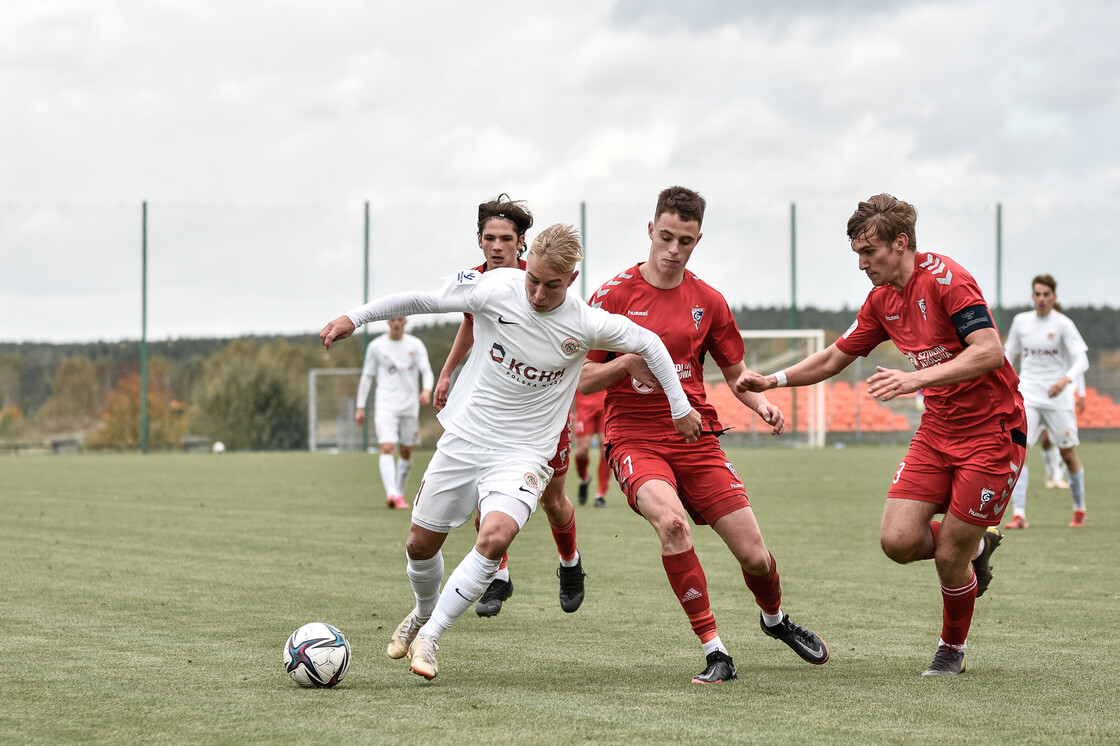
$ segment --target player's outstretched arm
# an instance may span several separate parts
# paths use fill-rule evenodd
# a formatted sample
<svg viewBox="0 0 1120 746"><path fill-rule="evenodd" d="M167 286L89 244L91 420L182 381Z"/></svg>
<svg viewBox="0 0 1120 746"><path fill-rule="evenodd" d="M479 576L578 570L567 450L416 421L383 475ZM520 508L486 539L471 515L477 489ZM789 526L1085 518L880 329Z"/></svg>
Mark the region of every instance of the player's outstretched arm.
<svg viewBox="0 0 1120 746"><path fill-rule="evenodd" d="M833 344L825 349L813 354L791 367L765 377L747 369L733 386L735 392L752 392L759 393L782 386L802 386L817 383L838 374L855 360L855 356L844 354Z"/></svg>

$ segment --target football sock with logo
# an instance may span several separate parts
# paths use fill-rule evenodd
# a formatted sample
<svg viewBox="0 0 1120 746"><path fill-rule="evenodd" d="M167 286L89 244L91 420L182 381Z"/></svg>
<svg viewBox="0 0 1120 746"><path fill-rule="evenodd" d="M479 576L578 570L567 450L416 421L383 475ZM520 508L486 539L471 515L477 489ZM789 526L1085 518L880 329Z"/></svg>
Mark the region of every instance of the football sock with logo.
<svg viewBox="0 0 1120 746"><path fill-rule="evenodd" d="M565 526L558 526L549 521L549 526L563 565L569 567L576 565L577 554L575 512L573 511L571 519Z"/></svg>
<svg viewBox="0 0 1120 746"><path fill-rule="evenodd" d="M692 547L684 552L671 555L662 555L663 564L671 587L688 617L694 632L703 644L718 636L716 623L710 607L705 574Z"/></svg>
<svg viewBox="0 0 1120 746"><path fill-rule="evenodd" d="M440 584L442 580L444 571L444 563L442 552L438 551L431 559L418 560L406 557L406 573L416 598L416 612L418 617L422 619L429 618L436 604L440 594Z"/></svg>
<svg viewBox="0 0 1120 746"><path fill-rule="evenodd" d="M396 472L396 494L402 496L406 494L412 464L410 459L401 458L397 461Z"/></svg>
<svg viewBox="0 0 1120 746"><path fill-rule="evenodd" d="M379 471L387 496L393 496L397 494L396 489L396 468L393 455L382 453L379 457Z"/></svg>
<svg viewBox="0 0 1120 746"><path fill-rule="evenodd" d="M743 570L742 573L747 586L753 594L758 605L764 614L768 614L772 618L780 613L780 607L782 595L779 575L776 566L776 561L770 553L770 567L765 575L753 575ZM777 622L782 621L779 616Z"/></svg>
<svg viewBox="0 0 1120 746"><path fill-rule="evenodd" d="M430 636L437 641L444 632L468 609L478 601L495 576L500 560L491 560L481 555L476 549L472 549L450 575L427 623L426 622L418 633Z"/></svg>
<svg viewBox="0 0 1120 746"><path fill-rule="evenodd" d="M967 638L973 616L976 599L977 580L974 574L972 578L966 585L956 588L941 587L943 599L943 625L941 633L941 639L945 644L956 647L964 644Z"/></svg>
<svg viewBox="0 0 1120 746"><path fill-rule="evenodd" d="M1080 471L1075 474L1071 474L1069 480L1074 509L1084 511L1085 509L1085 471L1083 466Z"/></svg>
<svg viewBox="0 0 1120 746"><path fill-rule="evenodd" d="M601 453L598 465L598 486L597 497L605 496L610 487L611 471L609 462Z"/></svg>
<svg viewBox="0 0 1120 746"><path fill-rule="evenodd" d="M1029 476L1028 466L1024 463L1021 469L1016 483L1013 489L1012 495L1013 511L1014 515L1025 517L1025 509Z"/></svg>

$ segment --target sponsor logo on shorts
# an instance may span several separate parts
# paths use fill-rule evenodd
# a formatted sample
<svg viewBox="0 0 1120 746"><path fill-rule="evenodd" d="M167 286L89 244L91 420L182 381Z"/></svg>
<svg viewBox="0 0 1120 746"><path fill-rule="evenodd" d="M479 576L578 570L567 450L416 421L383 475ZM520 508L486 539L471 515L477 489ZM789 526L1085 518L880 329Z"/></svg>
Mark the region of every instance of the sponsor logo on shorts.
<svg viewBox="0 0 1120 746"><path fill-rule="evenodd" d="M994 491L986 487L981 489L980 497L980 501L982 506L986 507L988 503L995 497Z"/></svg>

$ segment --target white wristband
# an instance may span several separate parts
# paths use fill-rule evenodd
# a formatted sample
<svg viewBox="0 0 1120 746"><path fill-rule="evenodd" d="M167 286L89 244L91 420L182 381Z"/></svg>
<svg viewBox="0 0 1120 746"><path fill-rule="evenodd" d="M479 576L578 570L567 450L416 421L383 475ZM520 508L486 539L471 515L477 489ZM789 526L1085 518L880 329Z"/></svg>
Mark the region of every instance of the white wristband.
<svg viewBox="0 0 1120 746"><path fill-rule="evenodd" d="M780 370L774 374L774 375L777 380L776 383L776 387L783 387L787 385L787 376L785 370Z"/></svg>

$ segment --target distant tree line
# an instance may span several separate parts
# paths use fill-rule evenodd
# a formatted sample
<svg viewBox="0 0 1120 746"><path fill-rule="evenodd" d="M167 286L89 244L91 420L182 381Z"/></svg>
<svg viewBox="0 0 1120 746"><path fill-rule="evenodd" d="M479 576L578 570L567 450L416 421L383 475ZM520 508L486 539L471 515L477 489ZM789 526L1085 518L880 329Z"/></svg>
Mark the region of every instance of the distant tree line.
<svg viewBox="0 0 1120 746"><path fill-rule="evenodd" d="M149 445L154 448L179 448L184 435L199 434L221 440L232 449L295 449L307 446L307 376L310 368L360 368L364 354L361 332L352 339L339 344L328 354L321 348L317 335L256 336L233 339L178 339L149 342ZM0 343L0 443L36 440L63 434L80 434L89 448L134 448L139 446L140 342L130 341L56 344L38 343ZM1120 350L1120 309L1082 307L1066 309L1092 350ZM408 330L426 343L434 370L438 372L451 349L458 323L411 325ZM825 310L809 307L797 310L797 327L825 329L829 343L851 325L856 310ZM734 313L741 329L787 329L792 321L789 307L738 308ZM1014 314L1030 307L1004 309L1003 326L1005 330ZM421 417L429 421L435 414L427 410Z"/></svg>

